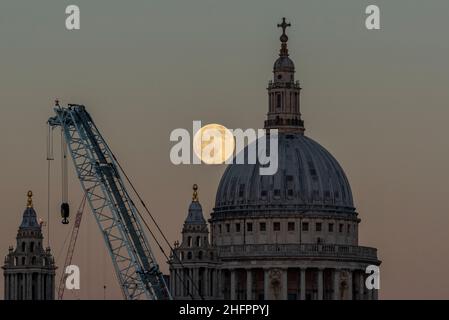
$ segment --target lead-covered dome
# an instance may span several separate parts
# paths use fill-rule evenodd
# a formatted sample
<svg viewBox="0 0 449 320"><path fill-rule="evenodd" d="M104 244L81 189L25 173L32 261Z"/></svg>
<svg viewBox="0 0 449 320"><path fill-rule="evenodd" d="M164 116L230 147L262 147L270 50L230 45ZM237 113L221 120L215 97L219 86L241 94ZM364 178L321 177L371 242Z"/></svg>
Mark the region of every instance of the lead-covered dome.
<svg viewBox="0 0 449 320"><path fill-rule="evenodd" d="M313 140L299 133L279 133L279 148L278 152L279 158L277 174L271 175L259 175L259 164L232 164L228 166L222 177L217 191L214 212L214 216L220 213L230 213L245 214L266 212L275 213L284 213L288 212L297 213L355 213L350 185L344 171L333 156L323 147Z"/></svg>

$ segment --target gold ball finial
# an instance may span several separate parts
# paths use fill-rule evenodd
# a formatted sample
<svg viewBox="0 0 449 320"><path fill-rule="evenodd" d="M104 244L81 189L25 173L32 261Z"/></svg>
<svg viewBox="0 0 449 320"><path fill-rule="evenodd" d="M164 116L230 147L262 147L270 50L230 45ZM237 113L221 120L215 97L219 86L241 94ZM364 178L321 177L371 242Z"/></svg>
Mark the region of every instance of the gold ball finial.
<svg viewBox="0 0 449 320"><path fill-rule="evenodd" d="M27 208L32 208L33 206L32 198L33 194L31 190L29 192L28 190L27 197L28 197L27 202Z"/></svg>
<svg viewBox="0 0 449 320"><path fill-rule="evenodd" d="M198 200L198 194L197 189L198 191L198 186L199 185L195 184L193 186L193 195L192 200L195 202L199 201Z"/></svg>

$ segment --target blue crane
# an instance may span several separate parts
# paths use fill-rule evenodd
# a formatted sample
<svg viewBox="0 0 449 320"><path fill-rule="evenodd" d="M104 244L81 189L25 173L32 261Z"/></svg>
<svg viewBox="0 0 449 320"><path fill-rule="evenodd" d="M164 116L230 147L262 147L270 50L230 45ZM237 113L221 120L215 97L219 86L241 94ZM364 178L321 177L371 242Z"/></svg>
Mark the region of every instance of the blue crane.
<svg viewBox="0 0 449 320"><path fill-rule="evenodd" d="M61 107L58 102L54 110L56 115L48 120L49 127L61 127L62 132L87 201L101 231L110 255L125 299L133 300L142 299L158 300L171 299L170 293L142 227L142 218L127 190L121 174L127 175L122 170L120 165L96 126L93 120L83 105L70 104L66 107Z"/></svg>

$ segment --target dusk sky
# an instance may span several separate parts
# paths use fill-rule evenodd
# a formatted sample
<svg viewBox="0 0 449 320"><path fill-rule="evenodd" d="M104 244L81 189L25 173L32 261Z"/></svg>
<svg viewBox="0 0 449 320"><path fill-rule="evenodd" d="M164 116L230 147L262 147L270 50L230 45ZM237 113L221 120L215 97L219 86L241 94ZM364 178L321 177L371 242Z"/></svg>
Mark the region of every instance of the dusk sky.
<svg viewBox="0 0 449 320"><path fill-rule="evenodd" d="M175 166L170 161L170 132L178 127L192 130L192 120L221 124L229 128L262 128L268 106L266 89L280 45L278 24L284 16L293 24L287 31L290 57L296 64L296 78L302 85L301 110L308 136L319 142L332 153L344 169L351 184L355 205L361 219L359 244L376 248L381 261L381 299L449 299L449 169L449 89L448 0L297 1L237 0L135 1L99 0L49 1L1 0L0 7L0 257L5 256L16 235L26 203L26 191L33 190L34 206L39 216L47 221L47 199L46 122L53 113L53 102L57 97L63 105L70 103L84 104L172 243L178 240L191 198L193 182L199 184L199 198L207 218L214 207L215 194L224 166L191 165ZM81 290L76 293L67 292L66 299L104 299L103 285L107 285L106 298L122 298L105 245L92 215L86 209L73 262L81 268ZM60 223L61 181L59 132L55 132L55 159L52 163L50 244L58 266L62 267L66 252L63 246L71 227ZM79 5L81 12L81 30L68 32L65 27L65 7L70 4ZM82 197L80 185L69 162L69 195L73 218ZM365 29L365 7L370 4L379 5L381 12L381 30ZM168 271L165 258L153 247L164 273Z"/></svg>

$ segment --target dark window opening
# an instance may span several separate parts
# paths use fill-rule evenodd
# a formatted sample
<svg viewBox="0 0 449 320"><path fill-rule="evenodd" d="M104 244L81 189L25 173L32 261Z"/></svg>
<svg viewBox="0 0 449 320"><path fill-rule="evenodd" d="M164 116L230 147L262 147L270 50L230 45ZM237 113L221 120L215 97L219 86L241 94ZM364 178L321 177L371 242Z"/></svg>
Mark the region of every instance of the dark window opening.
<svg viewBox="0 0 449 320"><path fill-rule="evenodd" d="M318 222L316 224L316 231L318 231L318 232L322 230L322 223Z"/></svg>
<svg viewBox="0 0 449 320"><path fill-rule="evenodd" d="M333 232L334 228L334 224L333 223L329 223L328 227L328 231L331 232Z"/></svg>
<svg viewBox="0 0 449 320"><path fill-rule="evenodd" d="M308 231L309 229L309 223L307 222L303 222L302 225L302 231Z"/></svg>
<svg viewBox="0 0 449 320"><path fill-rule="evenodd" d="M236 223L235 225L236 229L236 232L240 232L240 223Z"/></svg>
<svg viewBox="0 0 449 320"><path fill-rule="evenodd" d="M288 222L288 231L294 231L295 229L295 223L293 222Z"/></svg>
<svg viewBox="0 0 449 320"><path fill-rule="evenodd" d="M264 232L265 230L266 232L266 223L265 222L261 222L260 225L260 231Z"/></svg>
<svg viewBox="0 0 449 320"><path fill-rule="evenodd" d="M253 224L251 223L247 223L247 230L248 232L252 232L253 230Z"/></svg>
<svg viewBox="0 0 449 320"><path fill-rule="evenodd" d="M276 231L280 231L280 223L278 222L274 222L273 225L273 230Z"/></svg>

